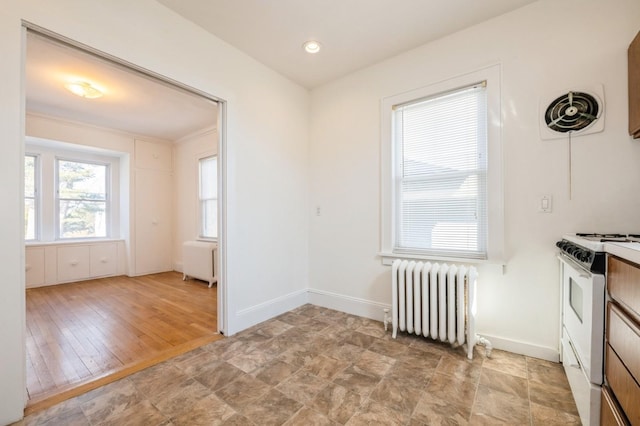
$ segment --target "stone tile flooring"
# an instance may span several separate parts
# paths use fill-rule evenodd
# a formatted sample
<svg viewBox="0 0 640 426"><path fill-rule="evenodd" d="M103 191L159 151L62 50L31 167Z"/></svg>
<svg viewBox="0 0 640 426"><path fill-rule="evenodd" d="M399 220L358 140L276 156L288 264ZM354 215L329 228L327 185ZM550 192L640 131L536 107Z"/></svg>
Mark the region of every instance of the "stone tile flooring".
<svg viewBox="0 0 640 426"><path fill-rule="evenodd" d="M472 362L467 359L462 348L454 349L417 336L400 335L395 341L379 322L311 305L306 305L236 335L210 344L25 418L18 425L228 425L447 425L462 424L557 425L581 424L562 366L558 364L496 350L486 359L483 348L477 348Z"/></svg>

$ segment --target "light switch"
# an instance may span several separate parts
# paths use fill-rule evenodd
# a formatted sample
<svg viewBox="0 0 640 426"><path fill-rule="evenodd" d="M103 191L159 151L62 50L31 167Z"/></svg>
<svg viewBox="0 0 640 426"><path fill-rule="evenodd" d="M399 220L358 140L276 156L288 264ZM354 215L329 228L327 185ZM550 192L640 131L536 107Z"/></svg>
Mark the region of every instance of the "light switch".
<svg viewBox="0 0 640 426"><path fill-rule="evenodd" d="M552 199L551 195L543 195L540 199L539 211L542 212L547 213L551 213L552 209Z"/></svg>

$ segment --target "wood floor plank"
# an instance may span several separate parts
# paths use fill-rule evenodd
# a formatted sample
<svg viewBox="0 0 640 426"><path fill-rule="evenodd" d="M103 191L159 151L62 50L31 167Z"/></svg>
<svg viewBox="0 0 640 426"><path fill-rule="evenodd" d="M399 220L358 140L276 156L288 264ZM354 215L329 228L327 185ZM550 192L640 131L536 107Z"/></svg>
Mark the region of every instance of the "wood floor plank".
<svg viewBox="0 0 640 426"><path fill-rule="evenodd" d="M49 322L46 326L45 338L46 346L40 347L49 355L45 358L45 362L50 370L55 369L64 376L64 384L70 383L86 377L89 373L81 362L77 358L75 353L54 322Z"/></svg>
<svg viewBox="0 0 640 426"><path fill-rule="evenodd" d="M48 301L49 308L49 316L52 321L51 328L55 325L54 334L56 340L59 346L63 349L65 362L75 371L78 377L82 378L92 375L91 369L87 366L87 362L90 356L86 353L92 349L90 346L84 347L78 341L72 330L68 320L67 314L71 308L68 304L63 303L58 306L53 306L52 301ZM74 377L69 377L70 383L78 379Z"/></svg>
<svg viewBox="0 0 640 426"><path fill-rule="evenodd" d="M66 395L73 395L76 389L89 389L111 377L122 377L123 372L144 368L220 337L217 333L217 296L215 287L209 289L206 283L198 281L182 281L182 274L173 272L132 278L118 277L30 289L26 293L27 317L27 390L30 400L28 406L42 407L50 400L59 402Z"/></svg>

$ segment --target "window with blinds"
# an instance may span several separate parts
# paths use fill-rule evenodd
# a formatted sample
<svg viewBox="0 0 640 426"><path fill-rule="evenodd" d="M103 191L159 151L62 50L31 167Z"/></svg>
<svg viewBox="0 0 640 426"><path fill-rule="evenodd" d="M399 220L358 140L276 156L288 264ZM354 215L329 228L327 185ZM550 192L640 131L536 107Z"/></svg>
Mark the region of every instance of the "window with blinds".
<svg viewBox="0 0 640 426"><path fill-rule="evenodd" d="M199 160L199 191L200 213L200 238L213 239L217 238L217 204L218 200L217 193L217 156L210 156Z"/></svg>
<svg viewBox="0 0 640 426"><path fill-rule="evenodd" d="M395 218L395 237L394 252L417 253L428 256L480 259L487 259L488 206L487 165L487 108L486 81L469 86L394 106L392 114L392 127L396 163L394 168Z"/></svg>

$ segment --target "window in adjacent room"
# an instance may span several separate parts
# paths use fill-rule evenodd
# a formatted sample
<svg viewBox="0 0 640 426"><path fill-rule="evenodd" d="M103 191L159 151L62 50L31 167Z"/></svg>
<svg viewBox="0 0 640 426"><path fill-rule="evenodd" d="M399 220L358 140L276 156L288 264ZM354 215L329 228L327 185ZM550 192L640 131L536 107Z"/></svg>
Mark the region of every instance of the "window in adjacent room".
<svg viewBox="0 0 640 426"><path fill-rule="evenodd" d="M95 238L108 236L109 212L108 197L109 165L105 164L61 159L57 159L56 175L58 220L58 237L62 239L73 238Z"/></svg>
<svg viewBox="0 0 640 426"><path fill-rule="evenodd" d="M25 213L25 241L37 240L38 236L39 226L38 228L39 209L38 192L39 194L38 181L38 156L27 154L25 157L24 171L25 177L25 186L24 190L25 206L24 215Z"/></svg>
<svg viewBox="0 0 640 426"><path fill-rule="evenodd" d="M199 160L199 190L200 216L200 237L207 239L217 239L217 205L218 201L217 186L217 156L210 156Z"/></svg>
<svg viewBox="0 0 640 426"><path fill-rule="evenodd" d="M502 257L502 203L499 110L498 70L488 69L459 78L383 100L384 113L389 121L387 132L388 141L383 141L383 150L387 155L389 163L382 170L388 180L383 184L383 200L390 205L382 207L385 218L383 225L383 254L441 259L475 259L480 260Z"/></svg>

